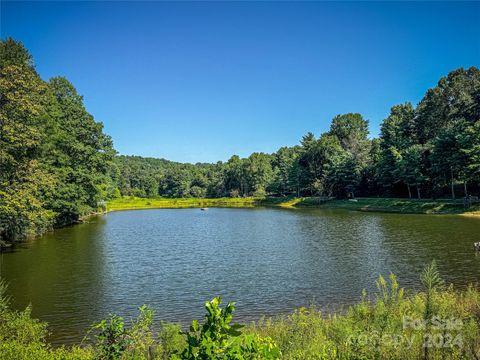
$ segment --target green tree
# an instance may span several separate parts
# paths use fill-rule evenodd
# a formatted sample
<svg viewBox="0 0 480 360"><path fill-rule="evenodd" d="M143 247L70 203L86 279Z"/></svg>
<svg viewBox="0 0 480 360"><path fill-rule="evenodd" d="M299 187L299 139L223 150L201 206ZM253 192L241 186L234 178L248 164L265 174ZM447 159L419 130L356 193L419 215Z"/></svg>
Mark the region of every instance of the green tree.
<svg viewBox="0 0 480 360"><path fill-rule="evenodd" d="M382 147L386 148L393 147L400 150L405 149L417 143L416 137L415 112L411 103L407 102L408 103L393 106L390 111L390 115L384 120L381 126L381 131Z"/></svg>
<svg viewBox="0 0 480 360"><path fill-rule="evenodd" d="M392 192L393 185L400 182L404 182L407 186L409 197L411 197L410 178L405 183L405 169L421 165L415 164L409 165L407 162L410 156L404 157L404 152L409 148L417 144L414 107L409 103L396 105L391 108L390 114L383 122L381 126L380 139L380 158L378 162L378 173L381 174L379 180L388 192Z"/></svg>
<svg viewBox="0 0 480 360"><path fill-rule="evenodd" d="M228 193L231 193L232 191L237 192L244 197L248 192L248 184L245 175L245 171L244 162L238 155L233 155L227 162L225 165L225 188Z"/></svg>
<svg viewBox="0 0 480 360"><path fill-rule="evenodd" d="M272 183L273 179L272 159L271 155L266 154L262 153L252 153L249 157L244 164L244 171L249 185L249 189L252 189L252 193L254 196L261 197L265 196L267 187Z"/></svg>
<svg viewBox="0 0 480 360"><path fill-rule="evenodd" d="M281 147L273 156L272 164L275 177L275 182L273 185L274 191L283 195L297 193L299 185L299 179L296 172L297 170L298 159L300 151L299 147Z"/></svg>
<svg viewBox="0 0 480 360"><path fill-rule="evenodd" d="M465 163L465 168L464 170L466 179L472 182L480 183L480 119L472 125L466 127L459 135L458 144L459 142L459 148Z"/></svg>
<svg viewBox="0 0 480 360"><path fill-rule="evenodd" d="M103 124L96 122L86 110L83 104L83 99L69 81L64 78L58 77L49 80L49 86L57 100L60 112L56 118L56 131L51 134L54 151L50 151L44 155L45 161L48 165L49 171L55 174L59 185L55 194L50 197L47 207L58 213L57 220L59 224L67 224L96 209L98 202L106 200L102 195L105 184L109 184L111 180L110 170L115 152L112 143L111 138L103 133Z"/></svg>
<svg viewBox="0 0 480 360"><path fill-rule="evenodd" d="M329 134L333 136L337 137L343 149L346 153L344 159L336 170L336 182L335 186L338 195L343 196L345 193L349 195L354 195L370 162L370 154L371 142L368 138L369 133L368 126L368 121L363 118L361 114L355 113L347 113L349 114L337 115L332 121Z"/></svg>
<svg viewBox="0 0 480 360"><path fill-rule="evenodd" d="M17 41L12 38L8 38L5 40L0 40L0 68L4 69L5 68L12 65L17 66L24 66L33 70L34 68L33 59L30 53L26 49L23 44Z"/></svg>
<svg viewBox="0 0 480 360"><path fill-rule="evenodd" d="M111 139L102 133L102 125L94 121L84 108L82 99L68 81L62 78L54 78L47 84L36 74L31 56L22 44L11 39L0 41L0 229L0 241L10 242L43 232L53 225L68 224L76 220L82 215L95 210L98 202L114 195L111 161L115 153L113 149Z"/></svg>
<svg viewBox="0 0 480 360"><path fill-rule="evenodd" d="M429 89L424 97L418 105L416 111L416 125L419 140L421 144L425 144L433 139L441 133L442 129L453 125L458 121L466 121L471 124L480 119L480 70L474 67L467 69L460 68L449 73L446 77L442 77L435 88Z"/></svg>
<svg viewBox="0 0 480 360"><path fill-rule="evenodd" d="M347 148L351 145L350 142L353 139L366 139L369 133L368 126L368 121L364 119L361 114L357 113L347 113L349 114L338 115L333 118L330 128L330 134L336 136L340 141L343 147Z"/></svg>
<svg viewBox="0 0 480 360"><path fill-rule="evenodd" d="M33 67L30 54L26 51L22 44L9 39L0 43L0 186L0 242L11 242L43 231L50 226L53 213L44 208L43 196L53 188L54 180L42 167L39 161L42 145L46 139L41 127L46 127L49 120L48 106L52 100L48 87L40 78Z"/></svg>
<svg viewBox="0 0 480 360"><path fill-rule="evenodd" d="M451 188L451 195L454 200L456 196L455 191L455 184L458 178L466 181L468 167L466 154L461 151L461 146L459 142L459 126L445 127L433 142L432 153L430 157L432 164L431 172L436 175L435 176L446 184L449 183Z"/></svg>
<svg viewBox="0 0 480 360"><path fill-rule="evenodd" d="M421 198L421 187L426 178L426 177L422 172L422 168L423 160L422 162L423 149L421 145L412 145L401 154L398 155L396 169L397 176L398 181L402 181L407 186L409 197L412 198L411 189L412 184L416 187L418 200Z"/></svg>
<svg viewBox="0 0 480 360"><path fill-rule="evenodd" d="M348 154L342 147L338 138L329 134L322 134L318 140L313 139L308 135L304 139L302 153L299 159L299 163L302 168L304 184L308 192L313 195L332 195L335 187L335 173L339 166L344 163Z"/></svg>

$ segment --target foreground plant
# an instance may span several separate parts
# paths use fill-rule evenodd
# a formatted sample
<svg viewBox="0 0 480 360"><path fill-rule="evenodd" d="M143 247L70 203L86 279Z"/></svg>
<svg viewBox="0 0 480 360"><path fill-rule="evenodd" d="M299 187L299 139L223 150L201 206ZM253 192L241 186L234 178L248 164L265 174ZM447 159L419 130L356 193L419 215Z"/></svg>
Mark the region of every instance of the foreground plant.
<svg viewBox="0 0 480 360"><path fill-rule="evenodd" d="M47 325L31 317L30 307L23 311L12 310L5 294L5 284L0 281L0 360L32 360L68 359L111 360L123 359L134 360L212 360L309 359L426 359L430 360L457 359L480 360L480 292L476 284L460 291L444 286L435 262L426 267L421 276L424 292L408 295L399 285L393 273L387 278L380 277L377 283L377 293L370 298L365 291L361 301L340 314L323 315L316 307L298 309L293 314L261 320L247 327L232 323L235 304L231 303L222 308L221 299L217 297L205 304L206 314L204 324L193 321L189 331L182 331L180 325L161 322L158 334L153 329L154 311L146 306L139 307L140 315L129 323L114 314L94 326L89 334L91 342L85 342L80 346L54 348L46 341Z"/></svg>
<svg viewBox="0 0 480 360"><path fill-rule="evenodd" d="M280 358L280 351L274 342L268 337L263 338L256 334L242 334L241 329L245 326L237 324L230 324L233 317L234 307L234 303L228 303L225 308L220 308L222 301L220 297L217 297L205 304L207 312L204 323L201 328L197 320L193 320L190 331L185 333L188 345L179 358L173 355L173 359L191 360L196 359L274 359Z"/></svg>

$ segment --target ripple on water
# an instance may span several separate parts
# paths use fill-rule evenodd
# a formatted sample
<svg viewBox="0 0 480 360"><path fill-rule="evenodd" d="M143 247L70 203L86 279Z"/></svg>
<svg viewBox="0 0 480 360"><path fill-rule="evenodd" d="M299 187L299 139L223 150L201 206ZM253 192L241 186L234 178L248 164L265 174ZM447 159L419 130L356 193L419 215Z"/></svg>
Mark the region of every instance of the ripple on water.
<svg viewBox="0 0 480 360"><path fill-rule="evenodd" d="M397 273L402 286L419 287L418 275L424 264L435 258L445 279L460 286L480 279L480 259L471 249L480 231L480 220L451 216L428 216L362 213L338 210L212 209L206 212L195 209L161 209L110 213L106 216L95 218L87 224L62 229L46 235L15 252L0 255L2 276L11 284L9 290L19 308L32 302L34 315L49 322L54 342L67 343L81 340L86 327L113 312L124 315L128 319L136 315L137 307L145 303L156 309L158 319L185 323L203 316L203 302L217 295L237 302L237 319L244 321L257 319L261 316L289 312L300 306L307 306L313 302L321 306L348 304L358 300L362 290L375 291L375 281L379 274Z"/></svg>

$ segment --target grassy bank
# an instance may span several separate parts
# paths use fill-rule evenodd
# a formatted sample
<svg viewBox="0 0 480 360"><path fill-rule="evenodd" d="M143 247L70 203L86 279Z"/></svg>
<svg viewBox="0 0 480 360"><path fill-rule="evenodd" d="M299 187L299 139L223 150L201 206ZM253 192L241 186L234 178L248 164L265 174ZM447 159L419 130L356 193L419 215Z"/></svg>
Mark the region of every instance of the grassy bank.
<svg viewBox="0 0 480 360"><path fill-rule="evenodd" d="M423 199L419 200L415 199L383 198L358 198L354 200L330 200L320 204L313 198L303 198L296 201L292 206L301 207L314 207L337 208L360 211L384 212L401 213L426 214L476 214L480 215L480 204L475 204L468 208L465 208L462 201L453 201L446 199L439 200Z"/></svg>
<svg viewBox="0 0 480 360"><path fill-rule="evenodd" d="M299 309L288 315L262 319L243 328L231 323L234 310L233 304L222 306L219 297L206 303L206 315L201 325L194 321L189 331L182 331L180 325L154 322L154 310L144 306L140 307L138 318L127 323L120 317L113 315L92 328L83 342L74 346L54 348L46 342L47 324L31 318L30 309L21 312L11 310L4 292L0 292L0 359L11 360L72 359L184 359L362 359L478 359L480 355L480 289L472 285L468 289L458 290L444 286L433 263L425 269L421 277L424 288L423 292L410 294L398 286L396 277L392 275L387 279L380 277L377 283L378 292L369 296L365 292L358 303L339 314L324 314L315 307Z"/></svg>
<svg viewBox="0 0 480 360"><path fill-rule="evenodd" d="M252 197L242 198L149 198L127 197L123 197L107 202L107 211L131 210L140 209L167 208L196 208L219 207L252 207L260 205L260 200Z"/></svg>
<svg viewBox="0 0 480 360"><path fill-rule="evenodd" d="M480 204L476 204L467 209L463 205L462 201L440 200L424 200L389 198L358 198L354 201L348 200L324 200L312 197L292 197L274 198L272 197L261 199L251 197L241 198L221 198L215 199L193 198L183 198L173 199L165 198L149 199L133 197L123 197L108 202L107 207L108 211L128 210L158 208L195 208L218 207L256 207L260 206L273 207L296 208L308 207L329 208L336 208L360 211L425 214L460 214L472 216L480 216Z"/></svg>

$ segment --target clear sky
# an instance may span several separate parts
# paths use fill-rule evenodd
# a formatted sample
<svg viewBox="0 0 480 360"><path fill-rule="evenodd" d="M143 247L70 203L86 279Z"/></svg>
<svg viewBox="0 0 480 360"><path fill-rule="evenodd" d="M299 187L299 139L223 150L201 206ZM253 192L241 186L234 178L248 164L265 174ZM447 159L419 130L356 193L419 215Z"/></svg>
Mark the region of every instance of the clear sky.
<svg viewBox="0 0 480 360"><path fill-rule="evenodd" d="M328 2L9 2L1 1L1 38L12 37L23 42L34 57L38 72L45 79L58 75L66 76L84 97L87 108L113 138L116 149L121 153L158 157L187 162L211 162L228 159L232 154L246 156L255 151L272 152L284 145L295 145L306 132L311 131L318 135L328 129L332 117L339 113L360 112L370 121L371 136L377 136L381 120L386 117L392 105L408 101L418 103L427 88L434 86L439 78L455 68L480 65L480 3L386 2L344 3Z"/></svg>

